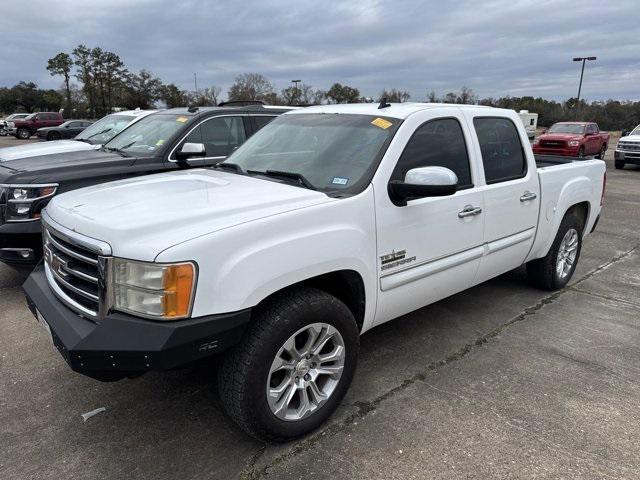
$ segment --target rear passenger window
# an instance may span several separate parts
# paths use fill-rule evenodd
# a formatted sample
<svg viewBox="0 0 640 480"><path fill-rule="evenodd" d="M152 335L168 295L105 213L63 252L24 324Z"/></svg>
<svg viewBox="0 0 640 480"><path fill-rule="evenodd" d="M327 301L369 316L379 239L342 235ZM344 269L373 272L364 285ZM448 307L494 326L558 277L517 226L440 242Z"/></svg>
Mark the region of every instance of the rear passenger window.
<svg viewBox="0 0 640 480"><path fill-rule="evenodd" d="M504 118L474 118L474 124L480 145L486 181L489 184L520 178L526 175L527 166L517 129L511 120Z"/></svg>
<svg viewBox="0 0 640 480"><path fill-rule="evenodd" d="M260 130L261 129L269 123L275 119L275 117L273 116L255 116L254 119L256 127L256 131Z"/></svg>
<svg viewBox="0 0 640 480"><path fill-rule="evenodd" d="M452 118L431 120L418 128L407 144L392 174L391 180L398 180L403 181L407 172L415 168L430 166L440 166L448 168L458 176L458 189L468 188L472 186L470 168L467 150L463 132L459 122Z"/></svg>
<svg viewBox="0 0 640 480"><path fill-rule="evenodd" d="M217 117L207 120L193 130L182 143L203 143L206 151L206 157L226 157L237 147L244 143L246 137L242 117Z"/></svg>

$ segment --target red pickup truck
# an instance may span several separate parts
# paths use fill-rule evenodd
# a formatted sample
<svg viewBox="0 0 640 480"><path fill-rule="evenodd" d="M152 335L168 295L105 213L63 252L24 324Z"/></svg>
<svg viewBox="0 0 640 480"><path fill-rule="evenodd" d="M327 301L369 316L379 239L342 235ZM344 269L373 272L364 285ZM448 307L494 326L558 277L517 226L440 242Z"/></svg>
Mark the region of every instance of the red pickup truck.
<svg viewBox="0 0 640 480"><path fill-rule="evenodd" d="M581 157L593 155L597 158L604 158L609 142L609 134L600 132L597 124L592 122L559 122L554 124L534 141L533 150L535 154L569 156Z"/></svg>
<svg viewBox="0 0 640 480"><path fill-rule="evenodd" d="M39 128L48 127L56 127L65 122L61 114L56 112L38 112L32 114L25 118L14 122L14 127L11 132L18 138L23 139L28 139L32 135L34 135Z"/></svg>

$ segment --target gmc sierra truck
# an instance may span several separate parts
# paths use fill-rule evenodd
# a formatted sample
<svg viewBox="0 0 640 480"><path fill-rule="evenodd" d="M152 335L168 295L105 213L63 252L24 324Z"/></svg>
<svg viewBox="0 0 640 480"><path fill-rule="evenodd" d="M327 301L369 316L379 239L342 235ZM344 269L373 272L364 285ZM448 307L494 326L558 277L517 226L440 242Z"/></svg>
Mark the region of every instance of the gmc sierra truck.
<svg viewBox="0 0 640 480"><path fill-rule="evenodd" d="M537 138L533 144L533 150L534 154L557 155L577 157L594 156L600 159L604 159L609 143L610 137L608 133L601 133L597 124L592 122L560 122L554 124L544 133Z"/></svg>
<svg viewBox="0 0 640 480"><path fill-rule="evenodd" d="M359 336L369 329L525 264L532 281L544 289L564 288L576 268L584 236L593 231L600 215L605 179L604 161L534 156L517 112L480 106L381 103L370 104L319 106L288 112L257 133L224 162L212 168L182 171L94 186L55 197L43 212L45 257L24 284L30 308L72 370L105 381L183 366L214 354L223 353L219 385L224 408L243 430L257 438L278 441L302 435L319 426L337 408L353 377L358 357Z"/></svg>
<svg viewBox="0 0 640 480"><path fill-rule="evenodd" d="M0 161L0 261L18 268L31 269L42 257L42 227L40 221L41 211L54 195L79 188L119 179L218 163L260 128L288 109L283 107L250 106L246 107L208 107L188 109L182 108L167 110L147 116L128 127L98 149L83 150ZM199 148L188 150L197 143ZM95 139L103 131L97 131Z"/></svg>
<svg viewBox="0 0 640 480"><path fill-rule="evenodd" d="M626 164L640 165L640 125L638 125L630 132L626 132L619 140L614 153L614 165L616 169L623 169Z"/></svg>

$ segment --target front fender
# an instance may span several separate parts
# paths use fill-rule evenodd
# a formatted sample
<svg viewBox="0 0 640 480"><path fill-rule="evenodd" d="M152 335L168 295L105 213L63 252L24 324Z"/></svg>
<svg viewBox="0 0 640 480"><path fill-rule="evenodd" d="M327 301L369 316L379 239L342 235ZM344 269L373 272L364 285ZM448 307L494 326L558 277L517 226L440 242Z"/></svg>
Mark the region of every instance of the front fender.
<svg viewBox="0 0 640 480"><path fill-rule="evenodd" d="M373 320L376 295L376 264L375 225L372 188L358 196L296 210L250 222L194 239L164 251L155 260L159 262L193 260L198 264L199 276L193 313L194 317L219 313L226 313L254 307L270 295L287 287L322 274L344 270L356 271L363 280L366 295L365 326Z"/></svg>

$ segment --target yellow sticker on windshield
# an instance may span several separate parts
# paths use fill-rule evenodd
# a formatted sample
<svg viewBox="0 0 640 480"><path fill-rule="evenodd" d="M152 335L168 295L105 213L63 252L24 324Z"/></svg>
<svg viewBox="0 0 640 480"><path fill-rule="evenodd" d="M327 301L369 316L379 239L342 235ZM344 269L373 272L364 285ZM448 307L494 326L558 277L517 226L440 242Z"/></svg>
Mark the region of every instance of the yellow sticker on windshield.
<svg viewBox="0 0 640 480"><path fill-rule="evenodd" d="M160 146L163 145L165 140L163 139L161 139L156 142L156 146Z"/></svg>
<svg viewBox="0 0 640 480"><path fill-rule="evenodd" d="M371 122L371 124L383 129L386 129L393 125L392 123L382 118L377 118Z"/></svg>
<svg viewBox="0 0 640 480"><path fill-rule="evenodd" d="M180 116L182 117L177 117L176 120L178 122L184 123L188 121L188 117Z"/></svg>

